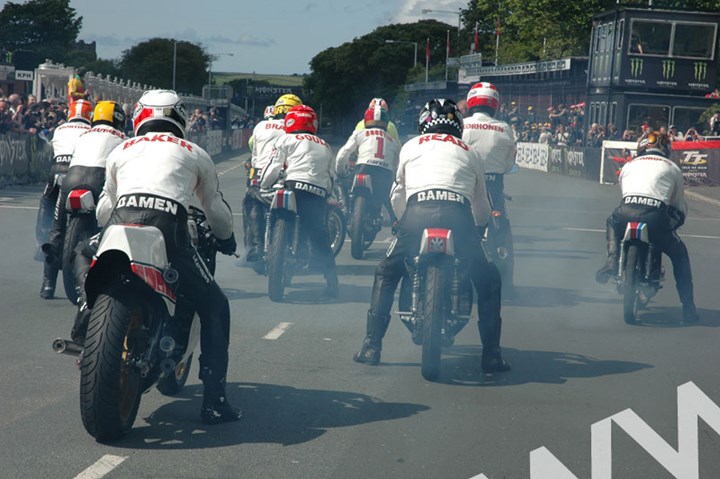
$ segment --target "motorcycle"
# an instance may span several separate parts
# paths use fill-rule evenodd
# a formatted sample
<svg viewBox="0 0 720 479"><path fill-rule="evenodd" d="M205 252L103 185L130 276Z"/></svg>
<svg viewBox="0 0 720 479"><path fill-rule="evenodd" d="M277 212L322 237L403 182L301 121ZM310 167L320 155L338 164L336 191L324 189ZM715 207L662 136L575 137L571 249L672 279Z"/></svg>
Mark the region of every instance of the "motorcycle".
<svg viewBox="0 0 720 479"><path fill-rule="evenodd" d="M266 214L266 222L263 254L268 280L268 293L271 300L277 302L282 300L285 288L291 284L292 277L299 272L310 268L311 248L309 238L302 237L300 229L300 218L298 214L295 193L290 190L280 187L267 194L270 206ZM345 220L337 201L331 198L328 202L328 216L327 221L332 253L336 257L345 241L346 229Z"/></svg>
<svg viewBox="0 0 720 479"><path fill-rule="evenodd" d="M168 262L164 239L160 230L152 226L134 225L112 225L105 229L86 283L86 290L92 310L84 345L60 338L53 341L53 349L58 353L77 354L81 375L80 394L81 418L86 431L100 442L121 438L131 429L137 414L141 395L154 386L164 395L172 396L180 391L188 378L194 351L199 341L200 319L187 299L176 294L179 274ZM216 243L203 212L191 207L188 224L192 240L211 273L215 270Z"/></svg>
<svg viewBox="0 0 720 479"><path fill-rule="evenodd" d="M618 260L618 274L615 278L618 292L623 295L623 319L628 324L635 324L639 322L637 318L638 310L644 308L662 287L661 283L664 279L664 271L662 265L662 252L657 250L649 238L649 232L646 223L638 222L628 222L620 246Z"/></svg>
<svg viewBox="0 0 720 479"><path fill-rule="evenodd" d="M486 247L490 260L497 266L501 276L503 284L513 285L514 253L511 229L509 219L500 211L492 209L490 219L486 231L485 239ZM506 201L513 201L510 195L504 194Z"/></svg>
<svg viewBox="0 0 720 479"><path fill-rule="evenodd" d="M369 174L356 173L353 178L352 185L350 189L350 217L349 229L351 240L351 256L355 259L362 259L365 250L369 248L382 228L382 216L373 214L372 182L372 178Z"/></svg>
<svg viewBox="0 0 720 479"><path fill-rule="evenodd" d="M472 285L462 262L456 257L452 230L437 228L424 229L419 254L408 260L406 264L411 280L411 311L402 311L398 313L401 320L411 333L413 342L422 346L421 373L426 380L435 380L440 373L441 361L441 348L452 346L455 337L469 321L473 302L473 294Z"/></svg>
<svg viewBox="0 0 720 479"><path fill-rule="evenodd" d="M72 304L77 304L80 297L75 278L75 249L80 243L100 232L95 215L96 201L95 196L91 190L80 187L70 191L67 198L65 210L67 215L67 223L63 247L62 266L63 283L66 295Z"/></svg>

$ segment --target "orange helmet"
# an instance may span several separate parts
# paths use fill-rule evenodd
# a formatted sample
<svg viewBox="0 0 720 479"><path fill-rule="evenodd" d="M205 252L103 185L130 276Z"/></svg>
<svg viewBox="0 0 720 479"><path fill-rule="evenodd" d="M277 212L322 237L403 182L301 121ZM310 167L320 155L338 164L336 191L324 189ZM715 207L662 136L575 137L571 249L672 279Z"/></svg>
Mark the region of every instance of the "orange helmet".
<svg viewBox="0 0 720 479"><path fill-rule="evenodd" d="M71 103L68 108L67 121L81 121L87 123L88 125L91 124L92 117L93 111L93 106L91 102L87 100L81 99Z"/></svg>

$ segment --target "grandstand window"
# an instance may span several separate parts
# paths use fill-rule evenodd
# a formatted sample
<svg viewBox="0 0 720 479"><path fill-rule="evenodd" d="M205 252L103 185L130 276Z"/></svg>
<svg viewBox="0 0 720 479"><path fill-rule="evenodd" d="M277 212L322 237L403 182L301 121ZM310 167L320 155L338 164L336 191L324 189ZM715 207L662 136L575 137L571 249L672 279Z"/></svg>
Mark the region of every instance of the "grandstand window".
<svg viewBox="0 0 720 479"><path fill-rule="evenodd" d="M615 46L617 50L621 50L624 39L624 24L625 20L621 19L618 24L616 39L616 44Z"/></svg>
<svg viewBox="0 0 720 479"><path fill-rule="evenodd" d="M668 56L670 52L670 42L673 25L671 23L642 20L632 20L631 26L632 34L632 38L630 44L630 53L650 55Z"/></svg>
<svg viewBox="0 0 720 479"><path fill-rule="evenodd" d="M678 127L680 131L684 131L691 127L694 127L702 134L707 127L703 126L700 117L705 110L702 108L696 108L680 106L673 107L672 123Z"/></svg>
<svg viewBox="0 0 720 479"><path fill-rule="evenodd" d="M650 126L654 129L658 129L662 126L667 126L669 123L670 111L670 107L667 105L630 104L628 107L627 128L639 131L642 124L647 121Z"/></svg>
<svg viewBox="0 0 720 479"><path fill-rule="evenodd" d="M712 59L714 56L714 47L716 39L717 25L713 24L685 23L676 23L673 41L672 55L675 57L683 57L701 59Z"/></svg>

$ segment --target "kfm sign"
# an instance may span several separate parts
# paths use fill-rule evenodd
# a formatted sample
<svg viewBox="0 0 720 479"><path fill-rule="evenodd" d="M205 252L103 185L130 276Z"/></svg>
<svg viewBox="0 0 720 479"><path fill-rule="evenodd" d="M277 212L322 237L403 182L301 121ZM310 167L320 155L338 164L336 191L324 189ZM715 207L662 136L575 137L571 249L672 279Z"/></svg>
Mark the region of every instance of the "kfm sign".
<svg viewBox="0 0 720 479"><path fill-rule="evenodd" d="M15 80L18 81L33 81L34 77L34 75L33 71L17 70L15 72Z"/></svg>

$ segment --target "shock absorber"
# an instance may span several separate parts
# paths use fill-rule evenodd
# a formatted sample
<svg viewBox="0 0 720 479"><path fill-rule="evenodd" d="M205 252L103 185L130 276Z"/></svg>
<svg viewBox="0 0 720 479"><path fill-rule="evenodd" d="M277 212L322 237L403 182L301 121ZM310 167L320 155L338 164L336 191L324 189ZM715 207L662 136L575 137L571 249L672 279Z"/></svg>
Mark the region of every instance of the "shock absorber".
<svg viewBox="0 0 720 479"><path fill-rule="evenodd" d="M419 267L419 259L420 258L416 257L412 259L414 267L414 270L412 278L412 292L411 297L412 305L412 309L411 309L413 317L417 317L419 308L419 299L421 283Z"/></svg>
<svg viewBox="0 0 720 479"><path fill-rule="evenodd" d="M272 236L271 226L272 222L272 218L271 211L269 208L265 215L265 225L264 246L263 244L264 249L264 253L266 256L270 248L270 244Z"/></svg>
<svg viewBox="0 0 720 479"><path fill-rule="evenodd" d="M453 317L457 315L459 310L459 294L460 286L459 271L460 261L456 258L454 261L453 270L453 274L451 283L450 292L451 314Z"/></svg>
<svg viewBox="0 0 720 479"><path fill-rule="evenodd" d="M295 223L293 233L293 239L291 248L293 255L297 255L299 247L300 237L300 216L296 214L295 217Z"/></svg>

